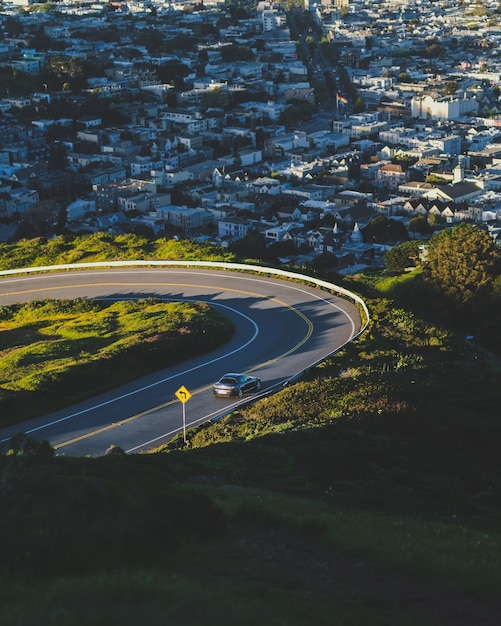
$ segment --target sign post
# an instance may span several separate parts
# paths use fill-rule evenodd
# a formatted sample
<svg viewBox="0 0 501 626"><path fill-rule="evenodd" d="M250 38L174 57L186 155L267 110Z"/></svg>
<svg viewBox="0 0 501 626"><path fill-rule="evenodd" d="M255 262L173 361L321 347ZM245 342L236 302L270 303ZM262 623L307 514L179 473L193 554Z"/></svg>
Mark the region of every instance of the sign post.
<svg viewBox="0 0 501 626"><path fill-rule="evenodd" d="M182 404L183 428L183 440L186 445L186 411L185 407L186 403L193 395L183 386L182 386L174 393L178 399Z"/></svg>

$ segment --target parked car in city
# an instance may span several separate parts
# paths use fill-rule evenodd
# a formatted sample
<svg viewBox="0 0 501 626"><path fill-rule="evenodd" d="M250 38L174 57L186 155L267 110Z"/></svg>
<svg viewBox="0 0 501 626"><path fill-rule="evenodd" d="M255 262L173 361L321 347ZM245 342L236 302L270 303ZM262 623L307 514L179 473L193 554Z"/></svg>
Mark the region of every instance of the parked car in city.
<svg viewBox="0 0 501 626"><path fill-rule="evenodd" d="M228 373L221 377L219 381L214 384L213 389L213 393L217 396L226 397L235 396L242 397L246 393L259 390L261 387L261 380L257 377L247 375L240 373Z"/></svg>

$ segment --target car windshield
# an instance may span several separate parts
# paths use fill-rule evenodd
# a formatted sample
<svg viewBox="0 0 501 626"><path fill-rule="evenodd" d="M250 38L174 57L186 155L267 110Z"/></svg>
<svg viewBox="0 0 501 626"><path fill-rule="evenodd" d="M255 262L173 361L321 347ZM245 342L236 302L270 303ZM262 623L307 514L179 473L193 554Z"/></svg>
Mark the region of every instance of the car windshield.
<svg viewBox="0 0 501 626"><path fill-rule="evenodd" d="M220 383L227 384L236 384L237 382L236 378L224 377L222 379L221 377Z"/></svg>

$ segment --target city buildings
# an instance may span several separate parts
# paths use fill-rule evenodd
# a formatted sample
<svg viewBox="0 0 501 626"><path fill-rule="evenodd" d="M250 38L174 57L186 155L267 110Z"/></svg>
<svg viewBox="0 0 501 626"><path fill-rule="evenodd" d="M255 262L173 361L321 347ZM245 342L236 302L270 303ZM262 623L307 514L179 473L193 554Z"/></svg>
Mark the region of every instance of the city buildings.
<svg viewBox="0 0 501 626"><path fill-rule="evenodd" d="M334 220L337 234L327 251L341 250L344 242L352 242L355 223L363 239L363 225L378 213L408 221L414 215L433 215L433 224L447 226L467 218L497 234L501 213L500 91L501 63L497 51L501 32L496 4L484 3L473 12L460 3L359 2L311 4L306 10L287 14L285 6L261 2L236 18L225 3L120 2L106 5L67 2L49 6L4 2L0 14L0 63L5 75L0 90L0 219L7 223L20 219L37 204L50 198L66 209L66 227L76 231L90 224L117 229L149 228L153 236L211 236L214 243L226 245L254 231L271 243L285 240L314 255L325 252L323 225ZM341 191L368 191L350 199L348 216L336 197ZM380 262L380 249L362 256L370 263ZM312 210L307 201L325 202L331 210ZM117 213L120 219L103 219Z"/></svg>

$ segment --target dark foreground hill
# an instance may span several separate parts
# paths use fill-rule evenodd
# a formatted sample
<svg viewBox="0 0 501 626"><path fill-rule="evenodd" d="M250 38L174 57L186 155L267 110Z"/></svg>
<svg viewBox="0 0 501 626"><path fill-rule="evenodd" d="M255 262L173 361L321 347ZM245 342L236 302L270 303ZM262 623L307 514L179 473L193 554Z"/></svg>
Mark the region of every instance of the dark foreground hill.
<svg viewBox="0 0 501 626"><path fill-rule="evenodd" d="M216 423L189 432L187 447L179 439L153 454L126 456L118 452L94 459L54 457L44 445L1 457L0 515L0 624L177 624L406 625L498 625L501 608L498 593L501 580L501 506L499 361L445 327L434 325L389 299L371 299L372 327L359 341L310 374L310 378Z"/></svg>

